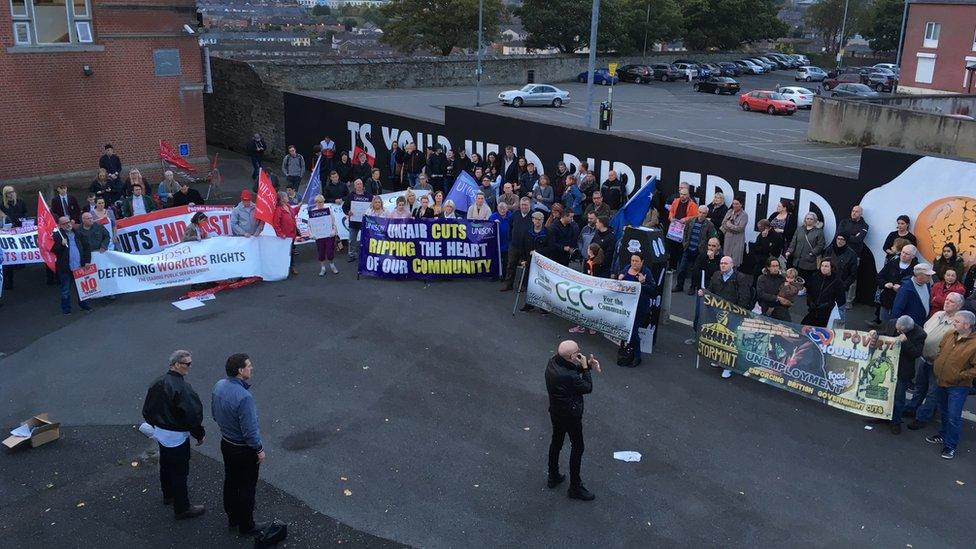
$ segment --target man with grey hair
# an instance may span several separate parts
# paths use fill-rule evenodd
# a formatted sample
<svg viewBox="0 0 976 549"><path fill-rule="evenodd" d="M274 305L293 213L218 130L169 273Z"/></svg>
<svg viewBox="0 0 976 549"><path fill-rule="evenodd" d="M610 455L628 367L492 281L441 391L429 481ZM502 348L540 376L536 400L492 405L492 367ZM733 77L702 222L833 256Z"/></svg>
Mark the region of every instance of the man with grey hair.
<svg viewBox="0 0 976 549"><path fill-rule="evenodd" d="M866 322L872 326L878 326L881 322L889 320L892 316L891 311L897 293L905 279L912 276L914 266L918 263L916 246L908 244L904 246L897 257L892 258L883 266L876 279L877 285L880 290L880 308L876 320Z"/></svg>
<svg viewBox="0 0 976 549"><path fill-rule="evenodd" d="M960 436L962 420L961 416L969 390L976 376L976 339L973 332L976 316L972 312L964 310L956 313L953 318L953 329L943 337L933 368L938 386L936 390L936 398L941 420L941 428L939 434L927 437L926 442L942 445L941 458L953 460Z"/></svg>
<svg viewBox="0 0 976 549"><path fill-rule="evenodd" d="M947 294L942 311L937 312L925 322L924 327L926 338L922 354L922 360L915 373L915 392L904 408L901 416L915 418L908 425L909 429L916 430L922 429L932 417L936 407L936 398L935 394L937 386L933 371L933 364L938 353L941 342L944 336L953 330L953 317L963 308L964 298L960 293L953 292Z"/></svg>
<svg viewBox="0 0 976 549"><path fill-rule="evenodd" d="M599 361L591 354L586 359L576 341L566 340L559 344L556 355L550 358L545 371L546 386L549 399L549 411L553 430L548 455L548 488L554 488L565 480L565 475L559 473L559 455L568 433L571 443L570 466L570 485L568 497L590 502L596 497L582 486L580 476L581 460L584 449L582 429L582 418L584 410L584 395L592 392L591 370L602 371Z"/></svg>
<svg viewBox="0 0 976 549"><path fill-rule="evenodd" d="M515 274L519 264L523 258L523 242L529 230L532 226L531 207L531 200L527 197L522 197L519 201L519 210L513 213L510 221L509 232L509 243L505 278L504 283L500 291L509 291L513 290Z"/></svg>
<svg viewBox="0 0 976 549"><path fill-rule="evenodd" d="M892 434L900 434L902 430L902 413L905 408L905 396L908 384L912 381L915 374L915 364L922 355L926 340L926 333L909 315L902 315L893 321L889 321L882 330L884 335L893 336L901 345L898 366L892 417L889 424Z"/></svg>
<svg viewBox="0 0 976 549"><path fill-rule="evenodd" d="M203 409L198 395L184 378L191 368L192 354L185 350L176 350L170 355L168 371L154 381L148 390L143 406L143 418L153 429L153 436L159 444L160 480L164 505L172 505L176 519L187 519L202 515L206 509L201 505L191 505L188 498L187 483L190 455L189 437L193 436L198 446L204 443L205 431L202 425Z"/></svg>
<svg viewBox="0 0 976 549"><path fill-rule="evenodd" d="M911 277L903 281L896 293L891 310L891 318L897 318L906 314L912 317L916 324L922 325L930 315L931 297L931 278L935 273L930 264L926 263L920 263L913 267L913 273Z"/></svg>
<svg viewBox="0 0 976 549"><path fill-rule="evenodd" d="M164 206L170 206L174 194L179 191L180 187L179 183L174 179L174 172L170 170L166 170L164 173L164 179L158 184L157 193Z"/></svg>

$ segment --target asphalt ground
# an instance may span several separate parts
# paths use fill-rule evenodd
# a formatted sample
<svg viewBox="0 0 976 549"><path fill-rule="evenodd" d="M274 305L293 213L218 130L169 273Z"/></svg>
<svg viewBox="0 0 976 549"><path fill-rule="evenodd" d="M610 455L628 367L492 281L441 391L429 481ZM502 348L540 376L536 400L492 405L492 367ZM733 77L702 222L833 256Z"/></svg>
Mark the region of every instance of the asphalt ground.
<svg viewBox="0 0 976 549"><path fill-rule="evenodd" d="M570 325L554 315L511 312L514 296L488 281L408 282L357 279L349 263L339 262L340 274L319 279L311 248L304 246L296 262L300 276L223 293L200 309L181 311L170 305L185 289L164 289L95 303L95 313L60 316L56 291L43 285L42 276L24 276L0 311L4 358L0 359L0 420L11 427L34 413L48 412L65 426L64 439L34 450L0 456L0 526L14 546L33 545L46 507L68 514L86 500L84 521L66 523L71 537L50 537L46 545L132 546L129 540L155 539L160 544L215 544L224 519L216 503L220 482L216 425L207 418L208 437L191 462L191 495L211 507L207 519L170 526L150 472L107 473L107 465L140 454L149 442L135 434L95 427L138 424L146 386L166 369L165 360L173 348L191 349L196 360L188 377L209 409L210 386L221 377L224 359L233 352L249 352L255 365L254 389L267 456L262 468L257 515L289 521L295 546L319 546L334 533L314 513L348 526L349 542L382 544L384 539L416 546L729 546L969 547L973 542L969 508L973 499L976 428L966 422L956 460L946 461L922 438L935 428L893 436L882 425L867 431L863 419L741 377L723 381L711 367L696 368L688 327L675 322L662 327L655 353L634 370L614 366L615 346L601 336L578 336L584 351L596 354L605 366L586 402L583 479L598 498L590 504L566 499L564 491L545 488L545 462L550 429L542 370ZM59 495L39 495L54 462L70 463L79 485ZM624 463L611 457L619 449L641 452L640 463ZM675 311L691 306L688 296L676 296ZM85 446L97 446L101 459L87 458ZM110 496L122 493L127 504L109 504Z"/></svg>
<svg viewBox="0 0 976 549"><path fill-rule="evenodd" d="M799 164L813 169L822 168L855 174L860 164L860 148L810 142L806 138L811 111L801 108L793 117L741 111L735 96L694 92L691 82L654 82L647 84L620 83L612 87L614 114L612 132L659 141L677 142L691 146L698 145L735 154L746 153ZM302 93L317 97L332 98L363 106L395 111L403 115L443 122L445 105L474 107L476 87L466 87L382 90L340 90ZM571 93L571 101L562 107L523 107L517 112L526 118L556 124L585 125L586 85L578 82L559 82L556 86ZM762 75L737 77L743 92L789 85L806 86L815 91L816 83L793 82L793 71L778 71ZM521 87L485 85L481 90L482 110L512 114L512 108L501 105L496 98L500 92ZM595 87L592 124L596 125L599 115L599 103L607 99L609 88L599 85Z"/></svg>

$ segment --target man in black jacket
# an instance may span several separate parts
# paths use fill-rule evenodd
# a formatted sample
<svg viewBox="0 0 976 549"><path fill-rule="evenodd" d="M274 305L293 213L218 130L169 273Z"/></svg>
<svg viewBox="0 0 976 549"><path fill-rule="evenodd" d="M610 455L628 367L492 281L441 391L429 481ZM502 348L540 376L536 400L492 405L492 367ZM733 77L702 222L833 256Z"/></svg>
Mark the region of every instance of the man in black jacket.
<svg viewBox="0 0 976 549"><path fill-rule="evenodd" d="M87 239L78 233L73 227L73 220L67 216L61 216L58 220L58 228L52 235L53 244L51 250L56 256L55 272L60 290L60 302L62 310L65 315L71 315L71 293L75 285L72 271L91 263L91 250ZM91 307L79 297L79 305L82 310L91 312Z"/></svg>
<svg viewBox="0 0 976 549"><path fill-rule="evenodd" d="M734 269L734 260L729 256L723 256L719 263L719 270L712 275L707 287L708 291L723 299L748 310L754 308L753 299L752 282L750 277ZM731 369L725 368L721 376L726 379L731 377ZM719 364L712 362L712 366L718 368ZM703 296L704 292L699 289L699 296Z"/></svg>
<svg viewBox="0 0 976 549"><path fill-rule="evenodd" d="M916 372L916 362L922 355L927 334L909 315L903 315L898 318L885 322L879 330L884 335L893 336L901 343L893 408L892 418L889 423L892 434L901 434L902 413L905 408L905 395L908 384L912 382ZM876 332L872 331L870 336L877 336Z"/></svg>
<svg viewBox="0 0 976 549"><path fill-rule="evenodd" d="M247 143L246 150L252 162L252 180L257 180L259 170L262 166L262 159L267 147L262 137L259 133L255 133L252 137L252 140Z"/></svg>
<svg viewBox="0 0 976 549"><path fill-rule="evenodd" d="M553 259L564 266L568 266L571 257L578 243L580 231L574 220L574 214L572 210L566 209L563 213L558 222L553 223L550 230L554 246L552 250Z"/></svg>
<svg viewBox="0 0 976 549"><path fill-rule="evenodd" d="M444 183L447 164L445 155L443 150L440 145L433 147L433 152L427 159L426 171L428 175L429 181L435 192L439 190L446 193L449 189L445 189Z"/></svg>
<svg viewBox="0 0 976 549"><path fill-rule="evenodd" d="M917 254L917 249L914 245L908 244L903 247L898 256L893 258L886 263L876 277L877 286L880 290L880 305L879 316L873 321L865 321L870 326L875 327L890 319L891 312L896 294L904 279L912 277L914 266L918 263Z"/></svg>
<svg viewBox="0 0 976 549"><path fill-rule="evenodd" d="M204 443L205 431L202 425L203 409L198 395L184 379L193 363L190 351L178 350L171 353L169 371L155 380L148 390L143 407L143 419L154 428L154 437L159 444L160 458L160 479L164 505L173 505L176 519L194 518L203 514L207 510L201 505L190 505L187 488L187 480L190 456L190 446L189 439L192 435L198 446Z"/></svg>
<svg viewBox="0 0 976 549"><path fill-rule="evenodd" d="M592 392L591 369L601 373L600 363L592 354L586 359L575 341L567 340L560 343L556 354L548 362L545 373L546 386L549 398L549 410L553 431L548 457L548 488L554 488L565 480L565 475L559 474L559 455L567 434L569 435L571 444L570 465L570 486L568 493L569 498L590 501L596 497L581 484L580 472L581 460L584 449L582 429L582 419L584 408L584 395Z"/></svg>
<svg viewBox="0 0 976 549"><path fill-rule="evenodd" d="M500 291L513 291L515 272L523 257L523 242L529 230L532 226L531 215L531 200L526 197L519 200L519 210L512 215L510 222L508 254L504 282Z"/></svg>

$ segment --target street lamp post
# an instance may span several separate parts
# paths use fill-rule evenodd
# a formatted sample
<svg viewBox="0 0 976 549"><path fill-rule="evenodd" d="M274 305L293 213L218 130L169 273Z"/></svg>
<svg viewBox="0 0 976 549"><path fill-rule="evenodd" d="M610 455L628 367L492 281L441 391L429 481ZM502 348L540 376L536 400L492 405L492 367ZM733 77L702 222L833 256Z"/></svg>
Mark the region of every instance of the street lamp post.
<svg viewBox="0 0 976 549"><path fill-rule="evenodd" d="M588 128L592 127L593 101L596 60L597 32L598 26L600 0L593 0L591 18L591 23L589 47L588 70L585 112L585 124Z"/></svg>
<svg viewBox="0 0 976 549"><path fill-rule="evenodd" d="M845 43L846 23L848 11L849 0L845 0L844 9L841 32L840 37L840 42L838 54L837 59L837 65L839 69L842 65Z"/></svg>
<svg viewBox="0 0 976 549"><path fill-rule="evenodd" d="M642 58L646 58L647 40L648 28L649 24L650 12L651 5L649 0L648 2L646 14L644 32L643 49Z"/></svg>
<svg viewBox="0 0 976 549"><path fill-rule="evenodd" d="M900 64L901 58L903 51L903 46L904 36L906 28L907 22L908 4L908 0L905 0L904 5L903 12L903 16L901 26L896 58L896 65L901 68Z"/></svg>
<svg viewBox="0 0 976 549"><path fill-rule="evenodd" d="M482 50L483 22L483 0L479 0L478 33L477 56L476 79L476 106L480 108L480 88L482 72Z"/></svg>

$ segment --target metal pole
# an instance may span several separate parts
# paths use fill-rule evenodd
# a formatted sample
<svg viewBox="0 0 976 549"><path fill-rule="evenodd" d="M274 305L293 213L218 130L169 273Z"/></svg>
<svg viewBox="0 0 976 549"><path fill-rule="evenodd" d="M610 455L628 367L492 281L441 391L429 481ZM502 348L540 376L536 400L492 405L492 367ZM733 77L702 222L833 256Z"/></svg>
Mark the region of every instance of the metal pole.
<svg viewBox="0 0 976 549"><path fill-rule="evenodd" d="M480 108L480 89L482 70L482 46L483 24L483 0L479 0L478 35L478 43L476 77L477 81L476 88L476 106Z"/></svg>
<svg viewBox="0 0 976 549"><path fill-rule="evenodd" d="M642 57L646 59L647 40L648 28L649 24L650 10L651 7L650 2L648 2L646 14L643 45L643 50Z"/></svg>
<svg viewBox="0 0 976 549"><path fill-rule="evenodd" d="M908 0L905 0L904 5L902 22L900 32L899 40L896 57L896 65L900 68L900 64L901 58L903 51L903 46L904 36L906 28L907 22L908 4Z"/></svg>
<svg viewBox="0 0 976 549"><path fill-rule="evenodd" d="M596 60L597 33L598 25L600 0L593 0L591 18L591 23L589 47L588 72L585 113L585 127L592 127L593 101Z"/></svg>
<svg viewBox="0 0 976 549"><path fill-rule="evenodd" d="M845 0L844 9L840 39L840 42L837 60L837 65L839 69L842 65L843 61L843 52L845 44L846 21L847 17L848 11L849 0Z"/></svg>

